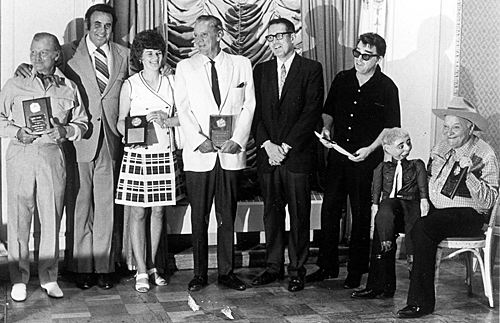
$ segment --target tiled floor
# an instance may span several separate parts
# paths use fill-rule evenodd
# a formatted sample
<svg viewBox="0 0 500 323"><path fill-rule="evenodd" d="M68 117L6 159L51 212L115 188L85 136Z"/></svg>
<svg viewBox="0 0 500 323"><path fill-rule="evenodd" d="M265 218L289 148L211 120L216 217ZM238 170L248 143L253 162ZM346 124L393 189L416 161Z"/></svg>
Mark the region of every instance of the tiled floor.
<svg viewBox="0 0 500 323"><path fill-rule="evenodd" d="M343 281L346 275L346 267L341 268L341 273L338 279L307 285L304 291L293 293L287 291L287 280L240 292L226 289L217 285L217 272L211 269L209 279L210 285L200 292L188 293L186 289L187 284L192 277L192 271L188 270L177 271L169 278L170 284L164 287L153 287L148 294L139 294L133 290L134 281L133 277L121 277L119 285L109 290L102 290L96 287L83 291L75 287L68 277L61 277L59 282L65 294L63 299L49 299L40 288L36 277L32 278L28 286L28 300L19 304L10 299L10 285L4 269L0 274L0 300L4 299L6 306L0 306L0 319L9 322L213 322L233 321L228 317L233 316L235 322L383 322L405 322L396 318L395 313L405 305L408 282L405 262L401 260L397 262L398 278L398 288L394 299L356 300L349 297L351 291L342 289ZM499 322L499 265L494 269L495 309L489 309L479 274L475 275L473 297L468 297L464 283L465 268L460 261L443 261L441 268L440 283L438 287L437 307L435 313L420 320L409 320L427 322ZM235 271L248 284L260 272L261 268L240 268ZM196 304L201 308L197 311L193 311L188 304L190 294ZM315 270L316 266L311 264L306 266L310 272ZM227 317L223 312L230 313Z"/></svg>

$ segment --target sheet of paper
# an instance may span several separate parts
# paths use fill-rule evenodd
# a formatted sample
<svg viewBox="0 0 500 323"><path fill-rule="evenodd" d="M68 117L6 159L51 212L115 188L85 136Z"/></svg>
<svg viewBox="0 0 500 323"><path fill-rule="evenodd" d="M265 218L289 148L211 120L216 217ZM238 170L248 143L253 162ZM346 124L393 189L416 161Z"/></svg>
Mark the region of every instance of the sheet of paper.
<svg viewBox="0 0 500 323"><path fill-rule="evenodd" d="M329 142L333 147L336 151L350 158L355 158L355 156L340 146L335 142L329 139L322 137L319 133L315 131L315 135L320 139L323 139Z"/></svg>

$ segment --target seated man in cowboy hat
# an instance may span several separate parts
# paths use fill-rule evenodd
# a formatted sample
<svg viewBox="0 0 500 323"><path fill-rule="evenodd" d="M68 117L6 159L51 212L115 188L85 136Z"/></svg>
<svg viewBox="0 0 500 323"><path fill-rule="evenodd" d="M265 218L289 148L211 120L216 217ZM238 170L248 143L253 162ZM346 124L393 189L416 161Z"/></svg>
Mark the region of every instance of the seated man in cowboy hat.
<svg viewBox="0 0 500 323"><path fill-rule="evenodd" d="M472 104L463 98L455 97L451 101L447 109L434 109L433 113L438 117L444 120L443 127L444 140L438 143L432 148L428 168L429 195L431 203L430 210L427 217L419 218L415 223L410 236L415 247L413 269L410 282L406 307L398 311L398 316L405 318L416 318L433 312L435 305L435 295L434 278L436 253L438 244L447 237L471 237L483 235L482 229L484 224L489 220L489 214L498 196L499 167L497 158L491 146L474 134L474 130L483 131L488 127L488 122L480 115ZM465 172L462 180L458 181L459 185L449 185L449 178L460 178L461 172ZM456 192L452 189L456 187Z"/></svg>

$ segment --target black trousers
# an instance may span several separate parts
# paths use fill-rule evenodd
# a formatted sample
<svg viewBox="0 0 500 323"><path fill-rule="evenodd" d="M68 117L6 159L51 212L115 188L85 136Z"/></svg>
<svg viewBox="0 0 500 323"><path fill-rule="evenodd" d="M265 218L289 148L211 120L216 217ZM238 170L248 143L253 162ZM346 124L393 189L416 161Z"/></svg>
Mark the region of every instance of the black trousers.
<svg viewBox="0 0 500 323"><path fill-rule="evenodd" d="M443 209L431 209L428 215L417 220L410 234L414 247L415 245L413 267L408 294L407 303L408 305L421 307L424 311L431 312L435 309L435 291L434 282L436 253L438 244L444 239L448 237L473 237L483 235L482 228L485 221L484 216L480 214L471 208L447 208Z"/></svg>
<svg viewBox="0 0 500 323"><path fill-rule="evenodd" d="M239 179L241 175L241 171L232 171L222 169L218 158L214 169L208 172L200 172L186 171L186 185L191 208L192 239L194 264L194 274L202 276L207 275L208 267L208 228L211 208L215 196L215 208L217 223L217 251L218 271L220 275L226 275L232 272L234 265L234 223L237 207L237 187Z"/></svg>
<svg viewBox="0 0 500 323"><path fill-rule="evenodd" d="M304 266L307 260L309 251L310 229L310 216L311 202L309 178L309 173L293 173L288 170L286 165L277 166L273 172L269 173L260 173L259 178L264 200L264 217L266 244L266 253L267 271L274 274L278 273L284 262L285 238L286 234L285 229L285 220L286 216L285 207L288 206L290 221L290 229L288 237L288 250L290 263L288 269L289 276L302 276L306 274L306 270Z"/></svg>
<svg viewBox="0 0 500 323"><path fill-rule="evenodd" d="M352 214L352 226L349 249L348 264L348 273L354 275L361 275L368 272L369 266L371 207L371 187L374 169L383 158L373 154L366 160L357 164L344 157L333 159L329 157L326 176L326 182L321 213L321 240L317 265L323 269L335 272L339 271L338 250L340 223L343 207L349 195Z"/></svg>

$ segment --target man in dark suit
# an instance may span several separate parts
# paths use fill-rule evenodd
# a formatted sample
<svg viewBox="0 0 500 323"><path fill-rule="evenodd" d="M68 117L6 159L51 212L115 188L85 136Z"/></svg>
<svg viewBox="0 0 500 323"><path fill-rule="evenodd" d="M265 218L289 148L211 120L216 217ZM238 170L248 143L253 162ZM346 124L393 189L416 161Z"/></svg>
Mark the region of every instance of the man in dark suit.
<svg viewBox="0 0 500 323"><path fill-rule="evenodd" d="M290 278L288 291L299 291L303 289L306 270L304 266L308 257L310 229L310 210L311 206L309 177L313 146L316 142L313 133L321 115L324 94L322 68L320 63L306 59L296 54L294 50L295 31L293 23L283 18L270 20L266 38L276 58L257 65L254 70L254 77L256 96L256 111L253 126L254 134L258 148L257 165L264 201L264 218L266 242L266 254L267 269L251 283L255 286L268 284L283 276L285 240L285 208L288 203L290 222L290 231L288 237L289 262L288 271Z"/></svg>
<svg viewBox="0 0 500 323"><path fill-rule="evenodd" d="M57 65L69 79L76 83L82 98L89 120L88 130L80 141L72 146L66 146L68 165L68 198L66 208L69 224L74 228L67 233L73 236L68 247L69 269L77 274L76 285L82 289L90 288L96 281L94 273L97 273L97 282L100 287L107 289L113 286L110 275L115 271L114 265L115 261L113 249L114 205L114 195L116 184L116 160L120 158L121 142L116 126L118 118L119 93L124 79L129 77L129 49L110 41L112 32L117 20L114 8L106 4L97 4L90 7L85 14L85 25L88 33L82 38L62 46L61 55ZM29 64L21 64L15 74L29 76L31 73Z"/></svg>

